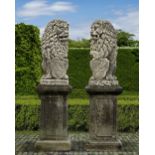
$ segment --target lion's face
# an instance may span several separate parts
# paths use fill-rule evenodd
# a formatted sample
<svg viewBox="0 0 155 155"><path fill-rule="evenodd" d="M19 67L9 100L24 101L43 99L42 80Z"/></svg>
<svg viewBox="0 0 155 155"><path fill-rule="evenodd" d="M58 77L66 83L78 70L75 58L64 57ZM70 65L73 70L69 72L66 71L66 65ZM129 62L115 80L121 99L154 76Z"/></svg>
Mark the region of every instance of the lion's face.
<svg viewBox="0 0 155 155"><path fill-rule="evenodd" d="M97 20L99 21L94 22L91 27L91 35L92 39L96 40L102 38L104 40L106 36L115 37L116 33L115 30L111 24L107 21L103 21Z"/></svg>
<svg viewBox="0 0 155 155"><path fill-rule="evenodd" d="M68 26L63 25L65 26L61 29L57 31L57 34L60 41L67 41L68 39L69 34L68 31Z"/></svg>
<svg viewBox="0 0 155 155"><path fill-rule="evenodd" d="M67 53L68 43L69 29L69 25L64 21L58 20L54 20L50 22L49 22L46 28L42 38L42 53L45 53L45 55L49 55L53 57L53 56L55 57L59 56L58 57L62 54L57 54L63 52L66 58ZM44 51L46 52L43 52ZM49 53L51 54L48 54Z"/></svg>
<svg viewBox="0 0 155 155"><path fill-rule="evenodd" d="M54 34L57 39L63 42L68 40L69 34L68 24L66 22L58 21L57 22L57 23L52 25L52 30Z"/></svg>
<svg viewBox="0 0 155 155"><path fill-rule="evenodd" d="M103 21L97 20L99 21L94 22L91 27L91 50L94 51L99 52L99 58L100 56L104 56L106 57L108 53L110 53L111 52L113 48L116 43L115 41L116 39L116 34L115 30L111 24L107 21Z"/></svg>
<svg viewBox="0 0 155 155"><path fill-rule="evenodd" d="M67 42L69 34L69 27L68 29L69 25L64 21L58 20L54 20L49 23L48 24L43 35L42 40L42 44L44 45L45 43L45 46L53 46L54 43L59 42L60 42L61 45L61 42Z"/></svg>

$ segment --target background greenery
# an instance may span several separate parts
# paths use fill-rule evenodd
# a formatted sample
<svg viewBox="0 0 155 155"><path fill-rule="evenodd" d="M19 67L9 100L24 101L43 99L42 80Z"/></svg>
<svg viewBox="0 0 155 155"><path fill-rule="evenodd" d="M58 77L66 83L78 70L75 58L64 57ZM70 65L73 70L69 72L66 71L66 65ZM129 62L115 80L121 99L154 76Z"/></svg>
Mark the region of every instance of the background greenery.
<svg viewBox="0 0 155 155"><path fill-rule="evenodd" d="M70 79L70 83L74 89L73 90L72 94L70 94L70 97L74 98L78 97L85 98L86 96L85 90L84 89L88 82L91 75L91 71L89 65L89 63L91 59L89 55L89 49L70 49L69 52L69 66L68 74ZM121 86L127 91L138 91L139 85L139 70L138 66L139 66L138 58L138 54L139 50L136 48L130 48L124 49L122 48L118 49L117 67L116 74Z"/></svg>
<svg viewBox="0 0 155 155"><path fill-rule="evenodd" d="M120 30L122 29L118 29L117 32L117 45L120 47L124 46L127 47L127 46L130 47L138 47L139 45L139 41L134 39L134 36L136 35ZM90 46L90 40L86 39L76 40L71 40L70 38L69 43L69 47L72 48L81 48L81 47L85 48L89 48Z"/></svg>
<svg viewBox="0 0 155 155"><path fill-rule="evenodd" d="M36 26L30 25L26 25L22 23L20 24L16 24L15 31L15 45L16 43L15 52L15 67L16 75L15 73L16 82L15 80L16 93L25 94L29 94L33 93L40 78L41 72L41 50L39 32L40 34L39 30Z"/></svg>
<svg viewBox="0 0 155 155"><path fill-rule="evenodd" d="M20 95L28 94L28 95L32 94L36 94L35 90L40 78L42 73L41 64L42 59L41 58L41 48L39 34L39 29L32 25L26 25L22 23L20 24L16 24L16 49L15 53L16 63L16 94L22 94ZM69 49L69 65L68 74L70 79L70 83L73 87L75 91L69 97L86 97L84 89L87 84L89 79L91 75L91 72L89 67L89 63L91 59L89 55L90 49L84 49L78 48L83 47L89 45L88 40L84 39L80 41L73 41L80 46L76 49ZM119 48L118 51L117 65L117 69L116 73L121 86L127 91L138 91L138 73L139 69L138 68L138 60L139 52L138 48Z"/></svg>
<svg viewBox="0 0 155 155"><path fill-rule="evenodd" d="M37 96L31 96L33 95L29 96L16 96L16 130L38 130L39 128L40 105L40 101ZM118 97L118 111L117 115L118 130L121 131L137 131L139 126L138 123L139 118L139 114L138 107L139 109L138 98L138 93L132 94L125 93ZM69 99L68 101L69 109L68 107L69 121L68 119L69 130L78 131L86 131L88 130L88 126L89 120L88 121L89 111L89 103L88 99L81 99L78 98L74 99Z"/></svg>
<svg viewBox="0 0 155 155"><path fill-rule="evenodd" d="M41 63L42 59L41 56L41 47L40 43L39 30L36 26L30 25L26 25L24 23L16 24L15 34L16 36L16 49L15 53L16 63L16 105L16 130L37 130L39 127L40 103L36 91L36 87L42 74ZM121 85L124 89L123 94L118 97L118 115L117 119L119 131L138 131L138 117L139 113L138 108L139 108L138 99L139 77L139 50L137 46L138 42L133 40L133 35L123 31L119 30L118 33L118 46L132 46L130 47L121 47L118 49L117 66L116 74ZM72 93L70 93L68 102L69 104L69 120L68 122L70 130L88 130L88 118L89 110L88 97L84 88L88 83L91 73L89 65L91 58L89 54L90 50L90 40L83 39L78 41L69 40L69 67L68 72L70 84L72 85L73 89Z"/></svg>
<svg viewBox="0 0 155 155"><path fill-rule="evenodd" d="M69 52L69 67L68 72L70 84L72 85L73 89L73 93L69 96L73 98L80 97L85 98L86 94L84 89L88 82L91 75L91 71L89 65L89 63L91 59L89 55L89 49L70 49ZM138 65L139 67L138 58L138 49L134 48L132 49L119 49L118 51L117 66L116 74L121 86L127 91L138 91L139 85L139 70ZM36 63L27 63L27 59L25 56L25 63L19 66L20 62L16 64L16 94L35 94L36 85L38 84L38 81L41 76L41 65L40 67L41 61L40 56L34 58L34 62L38 59ZM16 62L18 62L19 58L18 59L17 57Z"/></svg>

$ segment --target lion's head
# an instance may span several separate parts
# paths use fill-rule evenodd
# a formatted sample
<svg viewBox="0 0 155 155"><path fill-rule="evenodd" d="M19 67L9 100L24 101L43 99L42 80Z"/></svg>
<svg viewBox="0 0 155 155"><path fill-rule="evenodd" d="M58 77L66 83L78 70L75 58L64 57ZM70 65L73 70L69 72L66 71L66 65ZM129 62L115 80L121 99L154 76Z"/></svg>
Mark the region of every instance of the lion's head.
<svg viewBox="0 0 155 155"><path fill-rule="evenodd" d="M96 52L98 53L98 57L107 57L109 53L110 54L113 49L113 48L117 47L116 36L116 32L111 23L107 21L104 21L98 20L94 22L91 27L91 51L92 51L91 53L94 57L95 55L96 57ZM93 52L94 50L94 56L93 53Z"/></svg>
<svg viewBox="0 0 155 155"><path fill-rule="evenodd" d="M61 52L67 48L68 48L68 44L69 24L68 26L67 22L60 20L54 20L50 22L49 22L46 28L42 38L42 47L44 51L52 51L50 52L54 54L57 52L55 51L60 52Z"/></svg>

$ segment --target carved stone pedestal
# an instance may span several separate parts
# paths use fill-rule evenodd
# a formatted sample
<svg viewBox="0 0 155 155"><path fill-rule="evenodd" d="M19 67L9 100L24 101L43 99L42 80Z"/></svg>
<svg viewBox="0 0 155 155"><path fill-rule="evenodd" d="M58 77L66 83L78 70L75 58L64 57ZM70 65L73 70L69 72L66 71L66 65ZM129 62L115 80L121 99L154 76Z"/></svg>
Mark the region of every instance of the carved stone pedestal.
<svg viewBox="0 0 155 155"><path fill-rule="evenodd" d="M122 92L122 88L119 86L107 87L109 86L88 86L87 85L86 90L90 97L90 111L89 130L89 134L90 138L88 142L85 147L87 151L101 151L116 150L120 149L122 144L121 143L116 137L116 113L117 101L116 96L120 94Z"/></svg>
<svg viewBox="0 0 155 155"><path fill-rule="evenodd" d="M44 85L40 84L37 89L41 99L41 111L40 130L40 138L41 139L36 142L35 146L37 150L46 151L67 151L71 149L71 144L69 138L68 140L67 123L67 104L66 102L68 93L71 91L71 86L67 85L61 86L63 85Z"/></svg>

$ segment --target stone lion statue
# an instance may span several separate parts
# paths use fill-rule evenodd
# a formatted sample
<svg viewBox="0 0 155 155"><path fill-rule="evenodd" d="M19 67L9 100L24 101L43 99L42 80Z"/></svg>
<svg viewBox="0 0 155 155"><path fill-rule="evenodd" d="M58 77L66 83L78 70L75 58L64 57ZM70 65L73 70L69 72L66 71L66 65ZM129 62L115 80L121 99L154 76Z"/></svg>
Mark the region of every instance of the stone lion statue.
<svg viewBox="0 0 155 155"><path fill-rule="evenodd" d="M68 44L69 26L67 23L67 22L60 20L54 20L50 22L49 22L42 37L42 59L43 57L42 65L43 71L44 73L41 80L43 84L43 81L49 81L64 80L68 80L68 77L66 73L68 68Z"/></svg>
<svg viewBox="0 0 155 155"><path fill-rule="evenodd" d="M116 66L117 48L117 36L116 32L114 28L110 22L98 20L94 22L91 27L91 40L90 55L92 56L92 60L90 62L90 67L92 71L92 76L90 79L89 84L94 85L108 85L106 86L114 85L118 85L118 83L117 79L115 75Z"/></svg>

